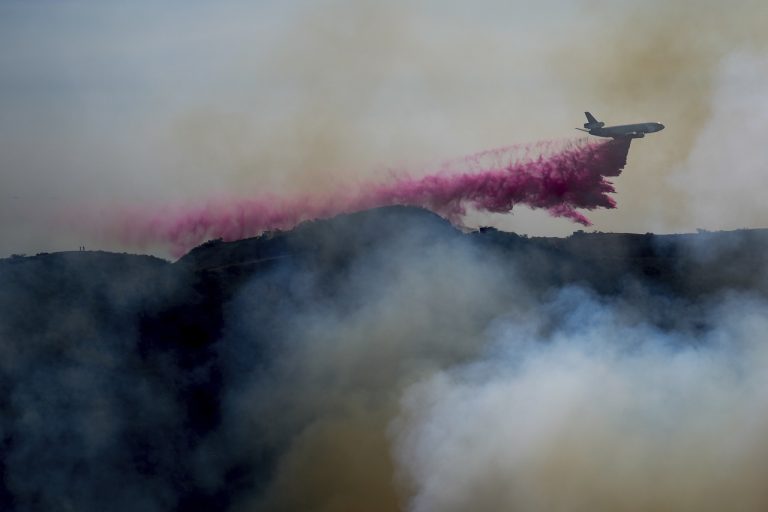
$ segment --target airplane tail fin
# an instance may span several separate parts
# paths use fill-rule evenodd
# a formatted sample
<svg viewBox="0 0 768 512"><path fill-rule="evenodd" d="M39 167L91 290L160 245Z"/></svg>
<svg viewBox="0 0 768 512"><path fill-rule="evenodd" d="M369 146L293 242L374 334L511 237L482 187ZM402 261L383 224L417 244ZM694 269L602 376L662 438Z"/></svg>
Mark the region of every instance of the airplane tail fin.
<svg viewBox="0 0 768 512"><path fill-rule="evenodd" d="M588 122L584 124L584 128L590 129L595 128L600 128L604 126L604 123L599 121L589 112L584 112Z"/></svg>

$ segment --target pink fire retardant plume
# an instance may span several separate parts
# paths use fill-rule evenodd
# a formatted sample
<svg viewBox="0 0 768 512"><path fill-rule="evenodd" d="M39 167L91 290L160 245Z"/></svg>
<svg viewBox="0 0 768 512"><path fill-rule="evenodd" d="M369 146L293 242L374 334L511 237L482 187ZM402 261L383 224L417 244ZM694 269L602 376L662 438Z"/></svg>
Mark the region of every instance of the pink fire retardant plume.
<svg viewBox="0 0 768 512"><path fill-rule="evenodd" d="M606 177L618 176L625 165L630 139L595 142L582 139L563 144L552 153L553 142L491 150L444 163L438 172L421 177L395 177L391 183L366 185L353 192L344 191L329 197L304 196L289 198L266 197L222 202L212 202L202 206L163 210L149 213L145 211L123 212L110 230L124 242L137 245L167 244L177 257L207 239L221 238L226 241L247 238L268 230L289 229L303 221L331 217L339 214L392 205L406 205L426 208L458 224L468 208L495 213L507 213L516 205L545 209L553 216L567 218L584 225L590 225L590 220L575 209L615 208L615 202L608 194L616 191Z"/></svg>

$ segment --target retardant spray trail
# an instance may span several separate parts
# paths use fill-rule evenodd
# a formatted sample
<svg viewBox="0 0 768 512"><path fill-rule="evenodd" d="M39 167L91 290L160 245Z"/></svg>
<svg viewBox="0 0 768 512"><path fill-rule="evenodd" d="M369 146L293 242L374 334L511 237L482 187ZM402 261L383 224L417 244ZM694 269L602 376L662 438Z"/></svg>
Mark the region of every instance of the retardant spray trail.
<svg viewBox="0 0 768 512"><path fill-rule="evenodd" d="M595 142L580 138L576 141L543 143L490 150L444 163L438 171L419 178L400 176L385 184L374 184L340 192L331 196L301 196L290 198L265 197L250 199L210 202L202 206L171 209L148 213L144 211L122 211L115 227L121 242L138 245L161 244L168 245L174 255L180 255L207 239L237 240L275 229L289 229L301 222L383 206L400 205L424 207L458 224L468 208L495 213L507 213L518 205L547 210L552 216L568 218L583 225L590 225L590 220L576 209L614 208L616 203L608 194L616 191L606 177L618 176L625 165L630 139Z"/></svg>

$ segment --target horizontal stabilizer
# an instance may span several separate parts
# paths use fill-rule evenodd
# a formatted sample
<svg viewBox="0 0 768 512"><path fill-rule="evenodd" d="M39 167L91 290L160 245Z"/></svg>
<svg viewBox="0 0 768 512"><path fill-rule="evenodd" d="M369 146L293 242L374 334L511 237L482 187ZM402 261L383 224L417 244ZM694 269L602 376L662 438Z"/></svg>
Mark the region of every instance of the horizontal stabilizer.
<svg viewBox="0 0 768 512"><path fill-rule="evenodd" d="M589 129L599 128L603 127L605 123L599 121L589 112L585 112L585 115L588 121L588 122L583 125L584 128Z"/></svg>

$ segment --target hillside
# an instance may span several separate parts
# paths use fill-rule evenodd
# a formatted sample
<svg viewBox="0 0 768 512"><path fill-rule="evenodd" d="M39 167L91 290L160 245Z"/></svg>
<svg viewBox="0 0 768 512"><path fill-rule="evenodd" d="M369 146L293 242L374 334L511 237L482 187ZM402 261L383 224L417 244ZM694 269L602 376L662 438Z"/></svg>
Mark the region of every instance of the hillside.
<svg viewBox="0 0 768 512"><path fill-rule="evenodd" d="M352 452L340 456L339 467L371 466L365 474L376 482L391 481L392 464L381 433L403 385L430 368L462 365L482 351L484 334L500 318L524 314L541 317L541 333L557 327L564 312L552 313L553 296L573 290L595 302L664 332L708 332L716 318L705 313L708 305L734 295L765 298L768 292L765 275L768 229L678 235L579 233L564 239L519 236L489 228L464 234L436 215L416 208L390 207L300 225L296 229L233 242L212 241L197 247L174 263L148 256L77 251L0 260L0 451L0 510L227 510L245 506L261 509L304 509L326 501L310 483L321 477L324 489L333 489L336 482L296 468L322 454L297 457L305 435L341 422L352 388L363 413L347 426ZM380 510L398 506L398 493L381 483ZM346 490L372 485L353 469Z"/></svg>

